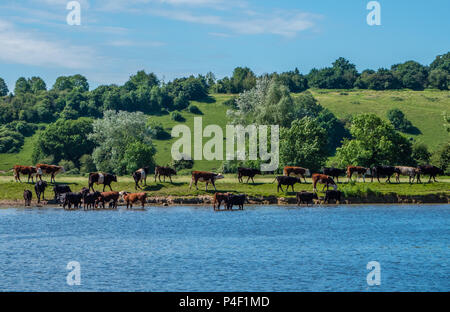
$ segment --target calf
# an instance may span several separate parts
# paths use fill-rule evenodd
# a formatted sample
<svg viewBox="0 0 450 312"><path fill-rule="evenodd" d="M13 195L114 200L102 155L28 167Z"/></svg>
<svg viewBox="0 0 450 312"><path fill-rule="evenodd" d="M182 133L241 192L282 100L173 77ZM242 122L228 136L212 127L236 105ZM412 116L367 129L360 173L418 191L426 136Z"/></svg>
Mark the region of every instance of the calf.
<svg viewBox="0 0 450 312"><path fill-rule="evenodd" d="M324 202L329 204L330 202L330 200L335 200L337 204L337 202L341 202L341 197L342 193L340 191L334 190L328 190L330 191L326 191L325 196Z"/></svg>
<svg viewBox="0 0 450 312"><path fill-rule="evenodd" d="M145 186L147 185L146 182L147 177L149 173L149 167L145 167L140 169L139 169L132 174L132 176L135 182L135 189L143 189L139 186L139 182L141 182L143 181Z"/></svg>
<svg viewBox="0 0 450 312"><path fill-rule="evenodd" d="M277 192L279 192L280 188L283 193L285 191L282 189L282 185L286 185L287 186L286 190L290 189L289 188L290 185L294 193L294 184L298 183L302 183L301 182L300 178L287 176L277 176L274 181L277 180L278 184L277 188Z"/></svg>
<svg viewBox="0 0 450 312"><path fill-rule="evenodd" d="M30 177L33 184L34 182L34 174L35 176L37 172L36 167L28 166L23 166L17 165L12 169L14 172L15 183L16 182L22 182L20 178L20 174L28 175L27 183L30 183Z"/></svg>
<svg viewBox="0 0 450 312"><path fill-rule="evenodd" d="M316 187L318 183L320 184L324 184L323 190L321 191L323 191L326 187L327 191L330 185L335 189L333 190L337 190L337 185L332 178L326 175L320 174L313 174L312 178L313 184L313 191L316 192L317 192L317 187Z"/></svg>
<svg viewBox="0 0 450 312"><path fill-rule="evenodd" d="M214 196L213 206L214 210L220 210L221 203L224 202L224 205L226 205L226 201L230 193L215 193ZM216 202L217 204L217 209L216 206Z"/></svg>
<svg viewBox="0 0 450 312"><path fill-rule="evenodd" d="M25 201L25 206L31 206L32 194L33 193L29 190L24 190L23 197Z"/></svg>
<svg viewBox="0 0 450 312"><path fill-rule="evenodd" d="M198 190L198 186L197 185L198 181L207 183L206 184L206 192L207 190L208 184L211 183L214 187L215 191L217 191L215 184L215 181L219 179L223 179L225 177L221 174L218 174L210 172L197 171L193 171L190 185L190 189L191 189L193 182L195 185L197 190Z"/></svg>
<svg viewBox="0 0 450 312"><path fill-rule="evenodd" d="M338 180L340 175L345 175L346 171L345 169L341 169L332 167L330 168L325 167L323 168L322 169L322 173L325 175L327 175L337 180L336 181L338 184L339 182Z"/></svg>
<svg viewBox="0 0 450 312"><path fill-rule="evenodd" d="M159 180L159 182L161 182L161 178L159 177L163 176L165 182L166 175L168 177L169 177L171 183L173 183L171 177L172 175L176 175L177 174L176 170L169 167L163 167L157 166L155 169L155 183L158 176Z"/></svg>
<svg viewBox="0 0 450 312"><path fill-rule="evenodd" d="M443 170L435 166L431 165L422 165L417 168L418 169L417 178L417 183L422 183L421 178L420 180L420 175L424 175L426 174L430 175L430 177L428 183L430 183L433 177L434 182L438 182L436 180L436 176L440 174L441 175L445 174L444 173Z"/></svg>
<svg viewBox="0 0 450 312"><path fill-rule="evenodd" d="M113 203L112 208L117 209L117 203L120 196L119 192L112 191L110 192L102 192L98 198L97 201L96 206L100 204L101 203L104 210L105 206L105 203L109 203L108 204L111 202Z"/></svg>
<svg viewBox="0 0 450 312"><path fill-rule="evenodd" d="M376 166L371 169L371 181L372 183L375 176L380 184L380 176L383 177L387 177L387 178L386 182L391 183L390 178L393 174L399 172L395 167L391 166Z"/></svg>
<svg viewBox="0 0 450 312"><path fill-rule="evenodd" d="M404 175L409 177L409 182L410 184L414 182L416 174L418 174L418 169L413 167L401 166L396 166L396 182L399 183L400 183L400 175Z"/></svg>
<svg viewBox="0 0 450 312"><path fill-rule="evenodd" d="M80 191L80 193L75 193L71 192L69 193L65 193L64 196L63 209L66 209L67 206L70 211L73 204L75 210L76 209L77 209L81 207L81 206L83 195Z"/></svg>
<svg viewBox="0 0 450 312"><path fill-rule="evenodd" d="M42 182L42 175L47 174L51 175L51 180L50 182L56 183L55 179L55 175L60 173L64 173L65 171L64 167L60 166L51 165L43 164L39 164L37 165L36 166L36 171L37 169L36 177L40 177L39 178Z"/></svg>
<svg viewBox="0 0 450 312"><path fill-rule="evenodd" d="M314 199L317 199L318 201L318 197L317 193L305 192L298 192L296 197L297 199L297 205L304 204L306 204L308 207L308 204L313 202Z"/></svg>
<svg viewBox="0 0 450 312"><path fill-rule="evenodd" d="M304 168L300 167L286 166L283 171L285 176L290 176L291 173L300 177L301 178L303 178L305 183L306 183L306 180L305 175L308 176L312 175L311 174L309 169ZM302 181L298 182L301 183L301 182Z"/></svg>
<svg viewBox="0 0 450 312"><path fill-rule="evenodd" d="M243 210L244 208L244 204L246 203L247 199L246 200L246 195L244 194L237 195L229 194L226 200L227 210L232 210L234 205L235 205L239 206L239 210Z"/></svg>
<svg viewBox="0 0 450 312"><path fill-rule="evenodd" d="M357 175L357 182L361 175L362 175L364 183L365 183L365 176L371 174L370 168L368 168L357 166L348 166L347 169L347 178L348 182L351 181L352 176L355 172Z"/></svg>
<svg viewBox="0 0 450 312"><path fill-rule="evenodd" d="M112 190L111 183L113 182L117 182L117 176L112 174L106 173L90 173L89 176L89 182L88 180L89 186L89 190L93 189L91 190L95 193L94 186L93 188L94 183L98 185L99 184L103 184L103 192L105 191L105 187L109 185L111 192Z"/></svg>
<svg viewBox="0 0 450 312"><path fill-rule="evenodd" d="M61 198L63 194L72 192L69 186L67 185L55 185L53 189L54 193L54 198L58 203L62 203L63 202L62 198Z"/></svg>
<svg viewBox="0 0 450 312"><path fill-rule="evenodd" d="M42 199L45 200L45 190L47 186L48 186L46 181L37 181L35 185L35 192L38 199L38 205L40 202L40 197L42 193Z"/></svg>
<svg viewBox="0 0 450 312"><path fill-rule="evenodd" d="M136 193L120 192L120 194L127 205L127 209L132 208L133 208L133 204L137 202L141 202L142 206L143 209L145 206L147 195L146 193Z"/></svg>
<svg viewBox="0 0 450 312"><path fill-rule="evenodd" d="M257 169L239 167L238 170L238 181L241 183L243 183L243 177L248 177L246 183L249 183L249 180L252 179L252 182L255 183L254 180L254 176L258 174L261 175L261 171Z"/></svg>

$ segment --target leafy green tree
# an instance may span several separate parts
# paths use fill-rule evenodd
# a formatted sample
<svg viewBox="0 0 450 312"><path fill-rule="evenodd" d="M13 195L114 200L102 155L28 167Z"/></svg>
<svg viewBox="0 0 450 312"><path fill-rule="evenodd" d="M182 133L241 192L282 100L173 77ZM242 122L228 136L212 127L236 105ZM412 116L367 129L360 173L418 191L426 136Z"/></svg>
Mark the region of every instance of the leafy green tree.
<svg viewBox="0 0 450 312"><path fill-rule="evenodd" d="M123 167L125 167L127 172L133 172L142 167L148 166L152 169L156 166L153 158L156 151L153 145L149 145L138 141L135 141L128 144L125 151L123 159Z"/></svg>
<svg viewBox="0 0 450 312"><path fill-rule="evenodd" d="M46 91L47 90L45 81L42 78L38 77L31 77L33 78L29 79L30 88L33 93L38 93L42 91Z"/></svg>
<svg viewBox="0 0 450 312"><path fill-rule="evenodd" d="M31 91L31 87L28 80L26 78L22 77L20 77L16 82L14 92L15 95L23 94L27 93Z"/></svg>
<svg viewBox="0 0 450 312"><path fill-rule="evenodd" d="M96 171L96 167L94 162L92 156L88 154L81 156L79 160L80 166L80 172L83 173L88 173Z"/></svg>
<svg viewBox="0 0 450 312"><path fill-rule="evenodd" d="M94 162L98 170L119 174L123 174L127 173L127 165L124 161L124 156L127 150L127 146L133 142L139 142L148 146L154 150L152 139L153 132L147 123L148 119L142 112L106 111L103 118L94 121L93 126L93 132L87 137L97 145L92 155ZM148 164L151 165L153 160L148 158Z"/></svg>
<svg viewBox="0 0 450 312"><path fill-rule="evenodd" d="M445 143L433 156L433 164L434 164L445 171L443 172L447 175L450 175L450 143Z"/></svg>
<svg viewBox="0 0 450 312"><path fill-rule="evenodd" d="M142 70L131 76L129 80L125 83L124 88L129 91L136 90L140 87L145 87L150 89L155 86L159 86L160 82L156 75L152 73L147 74L144 70Z"/></svg>
<svg viewBox="0 0 450 312"><path fill-rule="evenodd" d="M76 120L68 120L60 119L49 125L46 129L39 133L38 139L35 142L33 150L33 161L36 162L45 157L52 156L55 163L57 163L62 160L72 161L78 165L79 158L83 155L92 153L95 144L87 137L93 130L93 121L89 118L84 117Z"/></svg>
<svg viewBox="0 0 450 312"><path fill-rule="evenodd" d="M233 88L232 92L235 93L239 93L245 91L245 90L249 90L255 87L256 81L256 77L252 71L247 67L238 67L234 69L233 74L231 79L231 83Z"/></svg>
<svg viewBox="0 0 450 312"><path fill-rule="evenodd" d="M23 135L16 131L11 130L6 127L1 127L0 130L0 153L14 153L19 152L24 142L24 138Z"/></svg>
<svg viewBox="0 0 450 312"><path fill-rule="evenodd" d="M348 89L353 88L355 82L358 77L358 73L355 65L350 63L349 61L344 58L340 57L332 64L334 66L321 69L312 69L308 75L308 84L313 87L319 88L336 89Z"/></svg>
<svg viewBox="0 0 450 312"><path fill-rule="evenodd" d="M412 157L414 160L418 165L422 165L429 164L432 155L428 150L427 146L422 143L418 143L413 145L412 150Z"/></svg>
<svg viewBox="0 0 450 312"><path fill-rule="evenodd" d="M430 70L433 70L438 69L443 70L448 74L450 74L450 52L445 53L447 54L437 56L434 61L430 64Z"/></svg>
<svg viewBox="0 0 450 312"><path fill-rule="evenodd" d="M352 165L359 165L369 167L376 165L404 165L413 164L414 162L411 156L412 152L412 147L410 141L397 132L395 130L391 124L383 120L374 114L364 114L353 117L350 131L353 139L345 139L343 146L337 149L337 158L341 166Z"/></svg>
<svg viewBox="0 0 450 312"><path fill-rule="evenodd" d="M407 119L402 111L398 109L392 109L387 112L387 117L396 130L407 133L407 132L411 131L412 127L413 127L411 122Z"/></svg>
<svg viewBox="0 0 450 312"><path fill-rule="evenodd" d="M78 88L81 92L85 92L89 91L89 85L87 80L84 76L77 74L78 75L68 76L62 76L57 78L54 85L53 86L53 90L59 91L70 90L68 91Z"/></svg>
<svg viewBox="0 0 450 312"><path fill-rule="evenodd" d="M401 82L404 88L408 88L414 90L422 90L427 86L428 73L427 68L419 63L414 61L408 61L401 64L392 65L391 70L396 78Z"/></svg>
<svg viewBox="0 0 450 312"><path fill-rule="evenodd" d="M0 96L6 96L9 92L6 82L5 83L4 79L0 78Z"/></svg>
<svg viewBox="0 0 450 312"><path fill-rule="evenodd" d="M442 69L435 69L430 72L428 79L429 85L429 86L440 90L448 90L448 86L450 81L450 74L444 70Z"/></svg>
<svg viewBox="0 0 450 312"><path fill-rule="evenodd" d="M325 164L327 157L327 131L321 127L318 121L310 117L305 117L305 118L293 121L290 128L282 128L280 135L280 161L283 166L290 165L305 167L315 171L319 169Z"/></svg>
<svg viewBox="0 0 450 312"><path fill-rule="evenodd" d="M401 88L401 83L393 74L390 70L381 68L376 72L372 70L367 70L363 71L356 81L354 87L361 89L384 90L398 89Z"/></svg>

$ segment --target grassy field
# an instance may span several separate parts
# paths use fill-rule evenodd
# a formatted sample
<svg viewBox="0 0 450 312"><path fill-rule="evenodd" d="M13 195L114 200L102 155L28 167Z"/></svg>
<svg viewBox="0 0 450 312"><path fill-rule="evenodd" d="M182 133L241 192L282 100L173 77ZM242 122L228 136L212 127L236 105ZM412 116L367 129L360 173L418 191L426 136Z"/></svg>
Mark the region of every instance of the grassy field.
<svg viewBox="0 0 450 312"><path fill-rule="evenodd" d="M329 109L340 118L346 118L353 114L368 113L374 113L386 119L386 112L392 108L400 108L406 116L418 130L417 134L407 135L428 145L431 150L435 150L449 139L443 125L443 112L450 109L450 92L429 90L423 91L383 91L361 90L310 90L320 103ZM194 117L203 117L203 128L210 124L217 124L225 130L227 122L226 112L230 108L222 104L233 95L213 94L210 101L204 102L192 102L202 110L203 115L195 115L183 110L182 115L186 119L184 123L191 129L193 137L193 127ZM31 165L32 141L34 137L27 138L21 152L16 154L0 154L0 170L9 170L14 164ZM168 165L171 161L171 147L176 138L166 140L155 140L157 151L155 159L158 165ZM217 171L221 165L221 161L211 161L201 160L195 162L194 169ZM151 116L151 118L162 123L166 131L170 134L173 126L180 123L171 120L169 115ZM204 138L204 143L208 140Z"/></svg>
<svg viewBox="0 0 450 312"><path fill-rule="evenodd" d="M339 190L343 191L346 196L363 196L366 194L386 194L395 193L399 195L424 195L442 193L450 194L450 177L439 177L438 183L408 184L406 180L402 180L400 184L395 183L391 184L374 182L375 183L345 183L346 178L342 178L343 183L339 183ZM217 191L222 192L244 193L251 196L267 196L290 197L296 196L294 192L284 192L277 193L277 188L276 183L272 183L274 180L274 176L262 176L255 178L255 184L238 184L236 175L226 175L225 179L216 182ZM173 178L173 184L168 182L164 183L154 182L151 176L148 180L148 186L143 189L151 196L194 196L207 194L214 195L214 189L210 184L208 192L205 192L205 183L200 183L198 192L193 185L192 191L189 188L190 176L178 176ZM16 183L12 176L0 176L0 200L21 200L25 189L33 190L33 184L21 183ZM75 176L66 176L62 175L57 177L58 184L69 184L72 190L78 192L83 187L87 186L87 177ZM134 187L134 182L131 177L118 177L119 183L113 183L112 188L117 191L124 191L135 192ZM312 191L312 185L310 179L307 179L307 184L295 184L295 191ZM53 184L46 191L46 199L53 199ZM101 191L102 186L95 186ZM319 190L323 189L320 185Z"/></svg>

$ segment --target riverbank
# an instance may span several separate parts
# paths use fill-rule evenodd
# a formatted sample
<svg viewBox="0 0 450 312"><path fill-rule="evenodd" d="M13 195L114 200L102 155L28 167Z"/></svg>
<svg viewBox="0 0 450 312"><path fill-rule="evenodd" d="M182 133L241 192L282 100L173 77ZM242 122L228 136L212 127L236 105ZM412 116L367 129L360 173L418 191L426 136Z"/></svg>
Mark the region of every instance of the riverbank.
<svg viewBox="0 0 450 312"><path fill-rule="evenodd" d="M406 203L450 203L450 180L446 177L438 177L438 183L409 184L406 179L402 179L400 183L380 183L376 182L356 183L338 183L338 188L343 194L342 204L360 204L383 203L401 204ZM246 184L238 183L235 175L226 175L225 179L216 182L217 192L246 193L251 204L258 205L277 204L275 205L296 204L296 192L303 191L312 191L312 186L310 178L304 183L295 185L295 192L277 192L277 185L273 181L275 176L263 176L255 179L256 184ZM199 183L199 190L189 188L190 176L178 176L173 178L173 183L167 182L154 182L153 178L149 177L147 184L142 191L147 192L149 198L148 203L152 205L211 205L214 188L210 185L206 192L204 183ZM33 203L35 203L34 184L30 183L15 183L12 176L0 176L0 206L23 206L23 190L28 189L33 191ZM74 192L80 191L82 187L87 186L87 178L80 176L56 176L57 184L68 184ZM135 192L134 183L131 177L118 177L119 183L112 183L113 190ZM53 184L50 184L45 193L47 199L54 199ZM95 190L102 190L102 186L95 186ZM324 197L324 193L319 191L319 196ZM347 179L341 178L342 182ZM320 185L319 190L323 189Z"/></svg>

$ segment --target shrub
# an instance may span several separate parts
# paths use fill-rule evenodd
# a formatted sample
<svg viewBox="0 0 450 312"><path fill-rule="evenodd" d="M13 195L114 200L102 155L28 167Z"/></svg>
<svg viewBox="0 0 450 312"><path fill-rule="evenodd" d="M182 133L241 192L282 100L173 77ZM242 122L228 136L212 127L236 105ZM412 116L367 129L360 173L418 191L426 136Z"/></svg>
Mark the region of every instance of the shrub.
<svg viewBox="0 0 450 312"><path fill-rule="evenodd" d="M73 162L69 160L62 160L57 164L60 166L64 167L66 175L67 174L79 174L79 169L75 166L74 162Z"/></svg>
<svg viewBox="0 0 450 312"><path fill-rule="evenodd" d="M185 155L182 155L182 159L180 160L173 160L171 163L171 167L173 167L178 171L185 169L192 169L194 165L194 161L191 159L187 159L189 158Z"/></svg>
<svg viewBox="0 0 450 312"><path fill-rule="evenodd" d="M411 121L407 120L404 114L401 110L397 109L392 109L387 112L387 117L396 130L404 132L408 132L411 131L413 127Z"/></svg>
<svg viewBox="0 0 450 312"><path fill-rule="evenodd" d="M196 106L194 105L190 105L188 108L189 112L193 114L202 115L203 115L202 111Z"/></svg>
<svg viewBox="0 0 450 312"><path fill-rule="evenodd" d="M430 164L430 159L432 154L428 151L428 149L426 145L422 143L417 143L419 144L414 144L412 148L412 157L417 164L420 165Z"/></svg>
<svg viewBox="0 0 450 312"><path fill-rule="evenodd" d="M170 115L171 119L175 121L182 122L186 121L185 120L185 119L180 113L175 111L176 112L171 112Z"/></svg>
<svg viewBox="0 0 450 312"><path fill-rule="evenodd" d="M88 154L81 156L79 161L80 165L80 172L83 173L88 173L96 171L96 167L94 162L92 156Z"/></svg>
<svg viewBox="0 0 450 312"><path fill-rule="evenodd" d="M0 128L0 153L14 153L19 152L24 142L24 138L23 135L18 132L2 127L4 128Z"/></svg>

